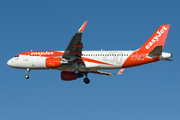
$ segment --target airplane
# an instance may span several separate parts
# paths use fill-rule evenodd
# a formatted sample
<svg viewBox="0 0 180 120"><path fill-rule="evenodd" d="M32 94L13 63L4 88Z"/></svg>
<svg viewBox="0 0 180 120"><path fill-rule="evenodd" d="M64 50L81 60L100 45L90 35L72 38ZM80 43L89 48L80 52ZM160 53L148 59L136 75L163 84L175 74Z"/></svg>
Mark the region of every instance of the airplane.
<svg viewBox="0 0 180 120"><path fill-rule="evenodd" d="M75 80L78 78L86 77L82 80L87 84L91 83L88 77L88 73L91 73L111 76L114 75L122 74L125 68L134 67L162 60L171 61L173 60L169 59L172 55L171 53L163 52L162 53L166 39L170 26L169 24L164 24L159 27L156 31L140 48L136 50L122 51L116 50L118 51L103 51L105 50L97 51L82 51L83 47L83 43L81 41L82 34L88 21L85 21L84 23L77 32L72 38L67 47L65 51L33 51L23 52L18 54L7 62L7 65L14 68L22 69L26 69L28 71L24 78L28 79L30 70L61 70L61 79L65 81L70 81ZM112 73L100 71L102 69L106 70L117 69L121 70L117 73Z"/></svg>

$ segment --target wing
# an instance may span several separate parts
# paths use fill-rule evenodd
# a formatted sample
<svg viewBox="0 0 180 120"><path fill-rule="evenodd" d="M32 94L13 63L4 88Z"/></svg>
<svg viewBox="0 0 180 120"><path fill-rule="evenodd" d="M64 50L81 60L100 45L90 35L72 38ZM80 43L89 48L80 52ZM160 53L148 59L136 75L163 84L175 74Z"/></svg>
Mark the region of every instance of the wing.
<svg viewBox="0 0 180 120"><path fill-rule="evenodd" d="M78 59L83 60L81 59L82 53L83 43L81 41L82 34L86 25L88 21L85 21L85 22L80 28L78 31L72 38L65 51L64 52L63 56L62 57L67 60L72 61L78 58Z"/></svg>
<svg viewBox="0 0 180 120"><path fill-rule="evenodd" d="M118 73L112 73L96 70L98 71L90 71L90 73L98 74L111 76L114 75L118 75L123 73L124 69L123 67Z"/></svg>

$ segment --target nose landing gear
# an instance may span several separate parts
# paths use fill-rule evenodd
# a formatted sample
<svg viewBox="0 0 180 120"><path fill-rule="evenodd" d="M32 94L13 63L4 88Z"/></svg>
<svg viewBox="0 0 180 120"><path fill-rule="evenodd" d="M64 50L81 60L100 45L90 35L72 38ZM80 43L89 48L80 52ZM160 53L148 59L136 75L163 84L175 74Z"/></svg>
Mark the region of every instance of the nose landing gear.
<svg viewBox="0 0 180 120"><path fill-rule="evenodd" d="M24 78L29 79L29 74L30 70L31 69L27 68L27 75L24 76L26 77Z"/></svg>
<svg viewBox="0 0 180 120"><path fill-rule="evenodd" d="M29 75L25 75L25 78L28 79L29 79Z"/></svg>

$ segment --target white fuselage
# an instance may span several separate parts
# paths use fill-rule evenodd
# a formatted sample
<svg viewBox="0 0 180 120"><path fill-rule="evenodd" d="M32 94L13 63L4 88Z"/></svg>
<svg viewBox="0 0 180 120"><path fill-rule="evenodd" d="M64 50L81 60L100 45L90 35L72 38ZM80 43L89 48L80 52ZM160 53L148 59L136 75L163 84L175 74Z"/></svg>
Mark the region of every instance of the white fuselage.
<svg viewBox="0 0 180 120"><path fill-rule="evenodd" d="M122 66L124 62L134 51L82 51L82 59L84 62L87 68L107 69L118 69L122 68ZM22 69L28 69L26 68L33 69L51 69L46 66L46 59L50 57L62 57L61 55L57 56L49 56L33 55L35 56L29 55L23 55L21 54L17 57L13 57L13 58L9 60L7 64L12 67ZM63 68L61 67L59 67L54 69L63 70ZM62 53L65 51L55 51L58 52ZM83 68L84 70L84 67Z"/></svg>

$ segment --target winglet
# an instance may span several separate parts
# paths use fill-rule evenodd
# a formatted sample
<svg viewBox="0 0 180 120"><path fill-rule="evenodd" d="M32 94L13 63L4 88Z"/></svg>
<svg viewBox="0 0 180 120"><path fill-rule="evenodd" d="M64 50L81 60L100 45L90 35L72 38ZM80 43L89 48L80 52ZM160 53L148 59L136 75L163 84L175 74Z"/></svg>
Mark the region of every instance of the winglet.
<svg viewBox="0 0 180 120"><path fill-rule="evenodd" d="M82 25L78 31L79 32L83 32L88 21L85 21L83 25Z"/></svg>
<svg viewBox="0 0 180 120"><path fill-rule="evenodd" d="M123 68L116 74L122 74L124 70L124 68Z"/></svg>

